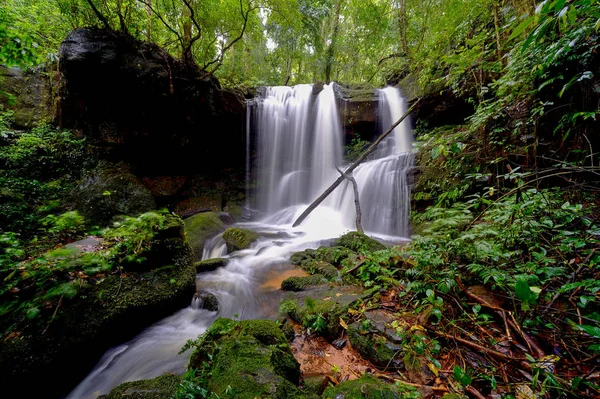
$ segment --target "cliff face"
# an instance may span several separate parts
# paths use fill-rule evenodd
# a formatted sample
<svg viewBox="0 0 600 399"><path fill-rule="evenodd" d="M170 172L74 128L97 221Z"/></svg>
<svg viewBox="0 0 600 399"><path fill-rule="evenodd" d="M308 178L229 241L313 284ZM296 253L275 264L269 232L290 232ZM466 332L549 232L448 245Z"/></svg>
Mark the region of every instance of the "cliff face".
<svg viewBox="0 0 600 399"><path fill-rule="evenodd" d="M58 122L61 126L78 131L91 138L111 156L129 163L142 175L190 174L208 169L218 170L243 164L245 144L243 131L244 107L241 98L235 93L222 90L216 78L206 76L196 67L183 64L155 45L139 42L127 36L110 31L94 29L75 29L62 43L60 51L60 67L63 78Z"/></svg>

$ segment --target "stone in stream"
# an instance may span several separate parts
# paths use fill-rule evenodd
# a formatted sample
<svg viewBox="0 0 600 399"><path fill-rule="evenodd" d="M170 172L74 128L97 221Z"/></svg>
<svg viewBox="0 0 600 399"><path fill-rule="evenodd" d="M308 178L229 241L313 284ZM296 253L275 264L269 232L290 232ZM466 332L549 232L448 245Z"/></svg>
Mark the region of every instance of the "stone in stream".
<svg viewBox="0 0 600 399"><path fill-rule="evenodd" d="M228 252L231 252L248 248L252 243L258 239L259 235L252 231L245 229L241 228L231 227L226 230L223 234L222 238L226 243Z"/></svg>
<svg viewBox="0 0 600 399"><path fill-rule="evenodd" d="M205 212L191 216L184 220L185 230L187 240L191 247L194 253L194 260L201 261L203 249L206 241L224 230L225 226L219 217L219 215L213 212Z"/></svg>
<svg viewBox="0 0 600 399"><path fill-rule="evenodd" d="M341 237L336 241L336 245L347 248L353 251L358 252L366 251L373 252L379 250L386 249L386 246L378 241L362 233L354 231L346 234Z"/></svg>
<svg viewBox="0 0 600 399"><path fill-rule="evenodd" d="M211 311L218 311L219 306L217 297L216 296L210 293L202 293L198 295L198 297L202 302L201 308Z"/></svg>
<svg viewBox="0 0 600 399"><path fill-rule="evenodd" d="M213 271L219 268L227 265L229 261L225 258L211 258L213 259L208 259L197 262L194 263L197 273L201 273L206 272Z"/></svg>
<svg viewBox="0 0 600 399"><path fill-rule="evenodd" d="M316 274L311 276L295 276L289 277L282 281L281 285L281 289L285 291L302 291L310 287L319 285L327 282L324 276L320 274Z"/></svg>

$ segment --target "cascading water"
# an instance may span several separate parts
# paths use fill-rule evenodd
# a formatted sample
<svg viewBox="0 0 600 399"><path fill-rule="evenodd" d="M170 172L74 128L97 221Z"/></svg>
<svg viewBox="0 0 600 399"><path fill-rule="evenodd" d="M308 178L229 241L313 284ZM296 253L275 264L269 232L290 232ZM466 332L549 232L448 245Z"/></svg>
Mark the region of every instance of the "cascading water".
<svg viewBox="0 0 600 399"><path fill-rule="evenodd" d="M164 373L183 373L188 356L176 354L188 339L194 339L211 325L217 317L262 318L276 318L281 291L269 287L268 280L279 278L292 270L288 257L294 252L317 247L327 240L354 229L354 210L352 189L341 187L310 215L298 229L292 229L291 224L310 202L338 177L336 166L342 167L342 135L332 86L326 85L316 98L311 85L301 85L294 87L267 87L263 96L255 101L253 108L256 142L259 187L255 205L263 216L260 222L239 224L239 226L259 232L263 236L248 249L227 254L223 239L218 236L206 242L202 258L224 257L229 259L228 266L197 276L197 291L216 295L219 305L218 313L199 308L199 300L195 296L190 306L153 325L129 342L109 350L94 369L69 395L68 399L90 399L106 393L123 382L156 377ZM400 126L398 133L391 137L372 159L355 170L354 174L359 185L364 227L368 232L381 236L394 236L395 240L408 235L409 191L407 185L407 171L412 163L410 152L410 130L407 123ZM380 91L380 104L387 104L388 110L379 111L383 118L379 124L385 129L404 112L398 90L386 89Z"/></svg>

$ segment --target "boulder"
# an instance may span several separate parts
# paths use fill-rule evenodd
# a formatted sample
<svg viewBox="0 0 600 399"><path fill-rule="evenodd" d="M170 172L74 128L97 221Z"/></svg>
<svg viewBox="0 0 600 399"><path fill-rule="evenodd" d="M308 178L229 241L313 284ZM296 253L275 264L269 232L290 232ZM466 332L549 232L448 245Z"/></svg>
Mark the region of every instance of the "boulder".
<svg viewBox="0 0 600 399"><path fill-rule="evenodd" d="M14 112L12 119L17 128L29 129L40 123L53 123L56 117L56 100L52 95L57 91L59 79L56 72L56 65L41 66L34 69L23 69L16 67L8 68L0 64L0 93L9 94L0 96L0 104Z"/></svg>
<svg viewBox="0 0 600 399"><path fill-rule="evenodd" d="M324 392L322 398L327 399L400 399L404 397L401 390L397 387L378 380L374 375L366 374L359 379L346 381L341 383L334 387L328 387Z"/></svg>
<svg viewBox="0 0 600 399"><path fill-rule="evenodd" d="M198 296L202 303L200 308L205 309L211 311L218 311L219 306L218 304L218 300L214 294L206 293L202 293Z"/></svg>
<svg viewBox="0 0 600 399"><path fill-rule="evenodd" d="M302 291L309 287L316 286L327 282L324 276L319 274L314 275L305 277L300 277L296 276L290 277L282 281L281 285L281 289L285 291Z"/></svg>
<svg viewBox="0 0 600 399"><path fill-rule="evenodd" d="M73 206L92 223L106 226L116 215L125 215L134 216L155 209L156 205L153 197L149 190L131 173L128 166L124 163L114 164L101 162L98 166L84 177L70 194Z"/></svg>
<svg viewBox="0 0 600 399"><path fill-rule="evenodd" d="M245 229L232 227L227 229L223 234L222 238L226 243L228 252L231 252L248 248L252 243L258 239L259 235L252 231Z"/></svg>
<svg viewBox="0 0 600 399"><path fill-rule="evenodd" d="M112 390L109 394L98 397L98 399L169 399L173 397L179 386L182 380L180 376L171 374L167 374L150 380L141 380L123 383Z"/></svg>
<svg viewBox="0 0 600 399"><path fill-rule="evenodd" d="M216 270L218 268L226 266L229 260L225 258L213 258L197 262L195 262L196 272L199 273L207 272Z"/></svg>
<svg viewBox="0 0 600 399"><path fill-rule="evenodd" d="M300 367L293 355L288 341L276 323L268 320L257 320L235 321L228 319L218 319L198 341L197 346L190 359L189 368L204 369L205 362L211 364L210 373L206 375L208 388L220 397L227 397L227 394L239 399L270 398L305 398L306 396L298 387L300 376Z"/></svg>
<svg viewBox="0 0 600 399"><path fill-rule="evenodd" d="M386 246L378 241L373 239L362 233L354 231L347 233L339 238L336 242L337 246L345 247L346 248L359 253L364 251L373 252L379 250L386 249Z"/></svg>
<svg viewBox="0 0 600 399"><path fill-rule="evenodd" d="M222 90L216 78L206 74L195 66L183 64L156 45L139 41L126 34L95 28L78 28L71 32L60 45L60 64L63 81L61 92L60 126L78 131L106 150L113 159L124 160L135 167L136 173L143 176L172 176L189 175L206 170L216 171L243 165L245 152L244 135L244 109L243 96L237 92Z"/></svg>
<svg viewBox="0 0 600 399"><path fill-rule="evenodd" d="M203 250L206 240L216 235L224 230L225 226L219 217L219 215L213 212L205 212L189 217L184 221L187 240L191 247L194 253L194 260L201 261Z"/></svg>

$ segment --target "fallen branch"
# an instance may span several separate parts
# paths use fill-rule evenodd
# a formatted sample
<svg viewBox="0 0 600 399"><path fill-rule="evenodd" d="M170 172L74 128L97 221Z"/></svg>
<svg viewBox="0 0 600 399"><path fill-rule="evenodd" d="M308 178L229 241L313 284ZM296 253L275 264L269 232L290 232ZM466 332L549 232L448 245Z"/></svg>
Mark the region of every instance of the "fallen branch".
<svg viewBox="0 0 600 399"><path fill-rule="evenodd" d="M428 385L412 383L402 380L383 374L376 374L376 377L390 381L395 382L413 387L430 389L434 391L441 392L449 392L449 389L445 387L437 387Z"/></svg>
<svg viewBox="0 0 600 399"><path fill-rule="evenodd" d="M344 173L349 174L361 164L376 148L395 128L407 118L419 102L420 99L417 100L405 113L366 150L361 154L357 160L344 171ZM331 186L324 191L322 195L317 198L296 220L292 227L296 227L302 223L306 217L330 195L345 179L345 176L340 176Z"/></svg>
<svg viewBox="0 0 600 399"><path fill-rule="evenodd" d="M356 228L359 233L364 233L361 222L361 211L359 199L359 195L358 186L356 181L351 172L350 173L346 173L341 170L336 166L336 170L346 179L352 183L354 194L354 198L356 214Z"/></svg>

